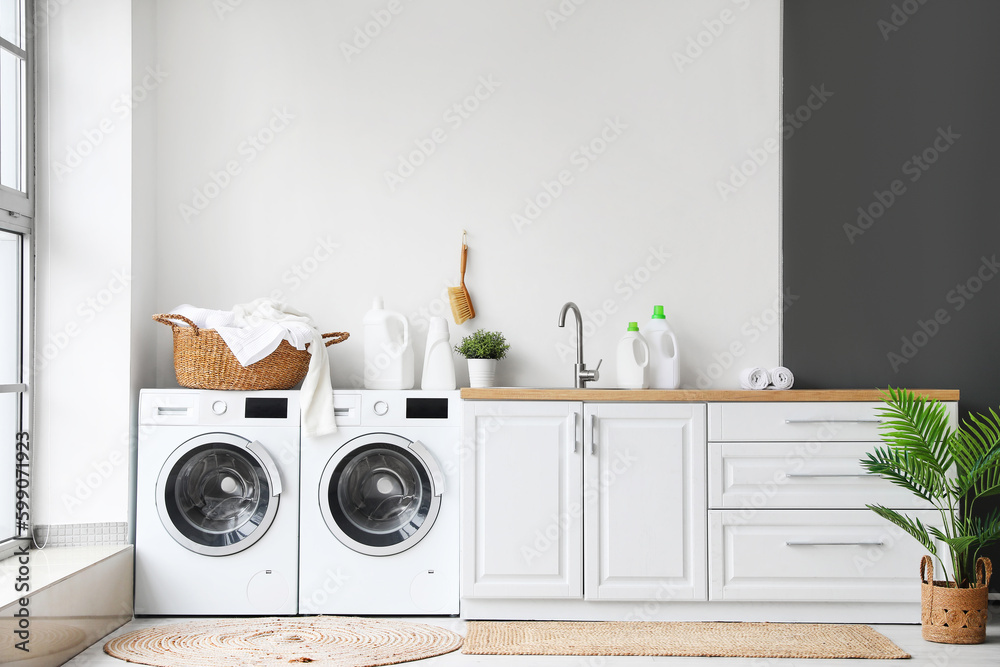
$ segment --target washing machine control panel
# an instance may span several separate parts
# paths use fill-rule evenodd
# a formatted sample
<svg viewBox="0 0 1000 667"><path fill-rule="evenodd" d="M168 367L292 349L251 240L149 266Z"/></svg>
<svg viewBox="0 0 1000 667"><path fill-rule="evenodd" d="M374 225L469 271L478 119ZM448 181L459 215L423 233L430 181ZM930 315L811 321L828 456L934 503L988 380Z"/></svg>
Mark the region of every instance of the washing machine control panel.
<svg viewBox="0 0 1000 667"><path fill-rule="evenodd" d="M389 410L389 406L387 402L382 400L374 402L373 409L374 413L379 416L385 416Z"/></svg>
<svg viewBox="0 0 1000 667"><path fill-rule="evenodd" d="M223 415L227 411L228 407L225 401L221 400L218 400L212 403L212 410L215 414L219 415Z"/></svg>

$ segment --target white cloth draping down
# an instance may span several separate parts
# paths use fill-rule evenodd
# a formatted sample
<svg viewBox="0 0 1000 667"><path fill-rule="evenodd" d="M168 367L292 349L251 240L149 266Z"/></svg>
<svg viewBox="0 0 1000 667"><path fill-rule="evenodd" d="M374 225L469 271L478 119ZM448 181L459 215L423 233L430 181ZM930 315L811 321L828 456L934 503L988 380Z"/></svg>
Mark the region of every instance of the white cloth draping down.
<svg viewBox="0 0 1000 667"><path fill-rule="evenodd" d="M278 301L262 298L246 304L238 304L230 311L224 311L199 308L186 304L177 307L172 312L190 319L196 326L216 330L241 364L247 366L269 356L284 339L298 350L309 349L310 363L300 390L303 432L308 436L322 435L336 431L331 378L327 352L322 336L308 315Z"/></svg>

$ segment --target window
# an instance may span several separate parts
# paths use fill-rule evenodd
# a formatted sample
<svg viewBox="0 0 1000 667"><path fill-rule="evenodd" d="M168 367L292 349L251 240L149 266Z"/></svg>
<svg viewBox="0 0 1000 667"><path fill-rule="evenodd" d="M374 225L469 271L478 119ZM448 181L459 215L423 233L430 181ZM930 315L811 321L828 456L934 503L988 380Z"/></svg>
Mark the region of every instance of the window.
<svg viewBox="0 0 1000 667"><path fill-rule="evenodd" d="M0 0L0 558L10 554L30 535L30 510L33 500L30 494L30 463L29 408L31 320L31 247L33 224L33 39L26 19L34 8L31 0Z"/></svg>

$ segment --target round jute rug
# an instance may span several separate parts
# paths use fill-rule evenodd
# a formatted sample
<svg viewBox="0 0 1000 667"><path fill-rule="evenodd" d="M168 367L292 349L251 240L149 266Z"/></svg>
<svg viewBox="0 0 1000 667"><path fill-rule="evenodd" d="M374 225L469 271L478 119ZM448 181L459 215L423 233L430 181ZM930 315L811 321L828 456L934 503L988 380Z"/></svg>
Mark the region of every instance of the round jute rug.
<svg viewBox="0 0 1000 667"><path fill-rule="evenodd" d="M106 643L103 650L111 656L131 662L162 667L193 667L269 666L310 664L316 667L372 667L395 664L436 656L456 650L462 645L462 637L448 630L430 625L401 621L347 617L320 616L316 617L221 619L203 620L137 630L120 636Z"/></svg>

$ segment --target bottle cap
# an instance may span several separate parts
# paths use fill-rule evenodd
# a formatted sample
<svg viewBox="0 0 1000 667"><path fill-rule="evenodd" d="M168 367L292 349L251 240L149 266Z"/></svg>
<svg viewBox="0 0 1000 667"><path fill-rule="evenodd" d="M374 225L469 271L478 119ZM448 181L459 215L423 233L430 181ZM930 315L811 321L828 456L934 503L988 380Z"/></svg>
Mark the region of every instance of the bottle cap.
<svg viewBox="0 0 1000 667"><path fill-rule="evenodd" d="M666 319L664 314L662 305L654 305L654 311L651 319Z"/></svg>
<svg viewBox="0 0 1000 667"><path fill-rule="evenodd" d="M376 296L373 300L372 310L380 310L384 309L384 304L382 296Z"/></svg>
<svg viewBox="0 0 1000 667"><path fill-rule="evenodd" d="M628 324L627 331L633 332L632 331L638 332L639 331L637 322L629 322Z"/></svg>

